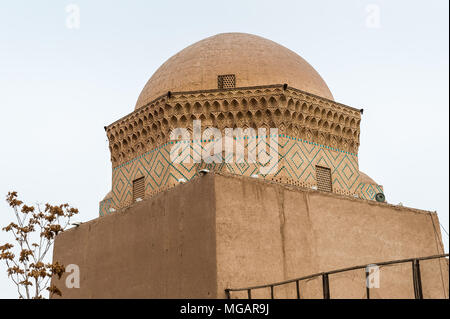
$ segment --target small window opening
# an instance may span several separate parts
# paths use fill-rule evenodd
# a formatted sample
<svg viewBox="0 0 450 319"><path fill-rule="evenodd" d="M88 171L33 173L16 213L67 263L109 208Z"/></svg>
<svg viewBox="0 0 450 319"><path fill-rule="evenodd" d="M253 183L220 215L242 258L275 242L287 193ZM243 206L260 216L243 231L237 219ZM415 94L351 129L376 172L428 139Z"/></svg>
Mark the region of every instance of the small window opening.
<svg viewBox="0 0 450 319"><path fill-rule="evenodd" d="M318 190L328 192L332 192L332 183L331 172L330 168L328 168L320 166L316 166L316 174L317 186Z"/></svg>
<svg viewBox="0 0 450 319"><path fill-rule="evenodd" d="M236 87L236 78L234 74L229 74L227 75L219 75L218 78L218 87L219 89L234 88Z"/></svg>
<svg viewBox="0 0 450 319"><path fill-rule="evenodd" d="M143 200L145 195L145 186L144 177L141 177L133 181L133 202L140 201L138 200Z"/></svg>

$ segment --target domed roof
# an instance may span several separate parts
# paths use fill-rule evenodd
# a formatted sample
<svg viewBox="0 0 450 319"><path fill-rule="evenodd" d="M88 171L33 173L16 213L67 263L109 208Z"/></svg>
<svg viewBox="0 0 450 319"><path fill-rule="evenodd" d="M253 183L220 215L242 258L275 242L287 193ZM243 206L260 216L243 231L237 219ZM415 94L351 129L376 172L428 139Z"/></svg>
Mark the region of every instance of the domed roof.
<svg viewBox="0 0 450 319"><path fill-rule="evenodd" d="M189 46L170 58L154 73L145 86L140 95L136 104L136 108L141 107L167 92L205 90L218 88L218 75L234 74L236 78L236 87L254 86L286 83L290 86L334 101L332 94L324 81L315 69L301 57L294 52L270 40L254 35L242 33L223 33L202 40Z"/></svg>
<svg viewBox="0 0 450 319"><path fill-rule="evenodd" d="M377 185L377 184L374 180L364 173L360 171L359 174L360 172L360 182L366 184L370 184Z"/></svg>

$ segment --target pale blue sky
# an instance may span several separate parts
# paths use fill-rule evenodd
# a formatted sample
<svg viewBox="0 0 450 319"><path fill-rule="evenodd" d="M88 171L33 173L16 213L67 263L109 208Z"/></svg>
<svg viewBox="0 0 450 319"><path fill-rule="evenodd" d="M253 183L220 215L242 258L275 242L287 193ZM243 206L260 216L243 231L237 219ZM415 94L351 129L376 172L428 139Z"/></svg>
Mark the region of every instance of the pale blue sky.
<svg viewBox="0 0 450 319"><path fill-rule="evenodd" d="M111 168L107 141L103 127L132 111L140 91L155 70L169 57L193 42L221 32L248 32L268 38L289 48L304 57L324 78L337 101L355 107L365 109L361 125L360 169L384 186L388 202L439 212L441 224L448 230L449 218L449 147L449 41L449 2L445 0L417 1L211 1L0 1L0 134L3 138L0 160L0 225L8 224L11 213L3 200L8 190L16 190L29 202L68 202L81 210L80 220L85 221L98 217L98 203L111 187ZM80 7L80 29L66 28L66 6L72 2ZM9 284L3 263L0 267L0 298L16 298L15 287ZM368 28L366 7L371 4L378 6L380 15L380 28ZM448 252L448 237L443 231L443 238ZM0 243L7 239L4 234L0 234Z"/></svg>

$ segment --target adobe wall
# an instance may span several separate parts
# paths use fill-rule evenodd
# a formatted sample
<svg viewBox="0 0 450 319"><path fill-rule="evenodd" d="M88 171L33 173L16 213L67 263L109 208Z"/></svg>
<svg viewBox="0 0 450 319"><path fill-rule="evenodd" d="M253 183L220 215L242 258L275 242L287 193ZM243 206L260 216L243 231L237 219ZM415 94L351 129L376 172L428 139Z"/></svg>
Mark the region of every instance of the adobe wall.
<svg viewBox="0 0 450 319"><path fill-rule="evenodd" d="M94 220L58 235L54 249L54 258L65 265L76 264L80 267L81 276L80 289L68 289L64 286L65 278L56 282L66 298L225 298L224 288L237 288L274 282L350 266L404 258L428 256L442 253L440 233L436 214L428 212L283 185L252 178L210 173L173 188L115 213ZM414 297L410 264L381 268L380 289L372 289L370 296L384 298ZM448 264L444 261L422 261L422 280L424 297L440 298L448 295ZM330 276L331 298L365 298L365 273L360 271ZM301 283L301 296L305 298L322 298L322 284L320 278ZM295 284L275 289L275 297L295 297ZM253 297L270 297L270 290L253 292ZM246 297L245 293L232 293L232 297Z"/></svg>
<svg viewBox="0 0 450 319"><path fill-rule="evenodd" d="M216 279L215 246L214 187L212 178L198 179L157 195L149 200L136 203L127 209L89 222L58 235L54 249L54 259L66 265L75 263L79 266L81 275L80 288L67 289L64 284L66 276L59 281L54 281L62 291L65 298L215 298L217 289Z"/></svg>
<svg viewBox="0 0 450 319"><path fill-rule="evenodd" d="M224 288L238 288L271 283L331 270L359 265L398 259L428 256L443 253L437 215L433 213L316 191L302 190L248 178L239 177L217 176L215 181L216 195L216 230L218 277L218 297L224 297ZM383 267L380 272L380 288L371 290L371 297L388 298L414 298L411 267L409 263L396 266ZM443 259L440 266L438 261L422 262L423 297L448 298L448 264ZM331 298L365 298L365 275L363 269L349 273L330 276ZM301 296L322 298L321 278L301 283ZM293 297L296 291L294 282L289 288L275 288L275 297ZM270 297L270 289L252 291L252 297ZM232 297L247 297L245 293L232 293Z"/></svg>

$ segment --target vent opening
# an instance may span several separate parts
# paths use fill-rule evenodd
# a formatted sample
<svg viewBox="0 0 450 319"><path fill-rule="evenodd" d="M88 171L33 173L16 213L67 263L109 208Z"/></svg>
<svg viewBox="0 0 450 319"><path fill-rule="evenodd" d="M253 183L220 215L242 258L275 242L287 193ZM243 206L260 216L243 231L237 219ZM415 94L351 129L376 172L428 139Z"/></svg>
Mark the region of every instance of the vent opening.
<svg viewBox="0 0 450 319"><path fill-rule="evenodd" d="M133 202L135 202L139 200L137 199L143 200L145 195L145 186L144 177L141 177L133 181Z"/></svg>
<svg viewBox="0 0 450 319"><path fill-rule="evenodd" d="M328 168L320 166L316 166L316 171L317 189L321 191L330 192L332 192L332 185L331 172L330 168Z"/></svg>
<svg viewBox="0 0 450 319"><path fill-rule="evenodd" d="M219 75L218 78L218 87L219 89L234 88L236 87L236 78L234 74L229 74L227 75Z"/></svg>

